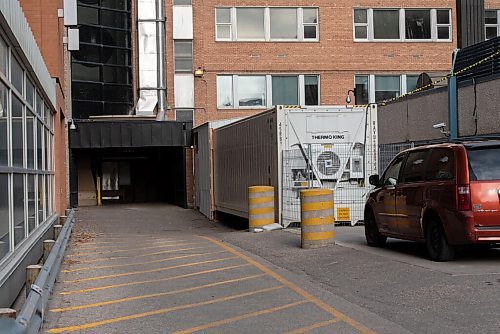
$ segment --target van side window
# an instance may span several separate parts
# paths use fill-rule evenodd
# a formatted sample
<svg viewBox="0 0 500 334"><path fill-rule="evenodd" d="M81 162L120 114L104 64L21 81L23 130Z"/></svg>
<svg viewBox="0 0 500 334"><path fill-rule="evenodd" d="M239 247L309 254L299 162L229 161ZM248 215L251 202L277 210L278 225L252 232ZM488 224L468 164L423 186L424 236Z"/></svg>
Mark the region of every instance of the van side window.
<svg viewBox="0 0 500 334"><path fill-rule="evenodd" d="M397 184L398 179L402 163L404 159L404 155L402 155L394 160L387 168L385 172L382 180L382 184L385 186L393 186Z"/></svg>
<svg viewBox="0 0 500 334"><path fill-rule="evenodd" d="M433 149L430 156L429 163L427 167L426 176L426 180L450 180L454 179L455 169L455 163L454 154L452 150L448 149Z"/></svg>
<svg viewBox="0 0 500 334"><path fill-rule="evenodd" d="M425 171L424 169L427 162L428 154L429 156L429 151L418 151L414 152L410 152L403 171L402 180L403 183L407 183L424 181L424 175Z"/></svg>

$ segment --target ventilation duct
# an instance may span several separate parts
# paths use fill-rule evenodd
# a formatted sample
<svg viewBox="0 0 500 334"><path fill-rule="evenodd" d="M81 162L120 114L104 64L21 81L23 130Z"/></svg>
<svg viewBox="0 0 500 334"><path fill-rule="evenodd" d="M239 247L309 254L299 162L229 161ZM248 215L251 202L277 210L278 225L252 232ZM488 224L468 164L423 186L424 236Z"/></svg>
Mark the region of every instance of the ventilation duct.
<svg viewBox="0 0 500 334"><path fill-rule="evenodd" d="M165 120L165 88L164 57L165 52L164 31L165 23L163 4L163 0L138 0L138 27L139 43L138 47L139 51L139 99L137 103L136 110L137 115L147 116L154 115L155 108L157 105L157 120Z"/></svg>

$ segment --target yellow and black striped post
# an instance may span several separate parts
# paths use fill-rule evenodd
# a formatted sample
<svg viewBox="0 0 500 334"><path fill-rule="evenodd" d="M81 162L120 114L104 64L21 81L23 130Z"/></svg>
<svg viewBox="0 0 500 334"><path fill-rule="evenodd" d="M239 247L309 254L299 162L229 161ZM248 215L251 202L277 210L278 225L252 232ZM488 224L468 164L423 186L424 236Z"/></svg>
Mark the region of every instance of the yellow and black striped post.
<svg viewBox="0 0 500 334"><path fill-rule="evenodd" d="M332 244L335 236L334 227L334 208L333 191L328 189L307 189L300 192L301 202L301 248L317 248Z"/></svg>
<svg viewBox="0 0 500 334"><path fill-rule="evenodd" d="M266 225L274 223L274 187L270 186L253 186L248 188L248 204L249 226L249 232L255 232L255 229L261 228Z"/></svg>

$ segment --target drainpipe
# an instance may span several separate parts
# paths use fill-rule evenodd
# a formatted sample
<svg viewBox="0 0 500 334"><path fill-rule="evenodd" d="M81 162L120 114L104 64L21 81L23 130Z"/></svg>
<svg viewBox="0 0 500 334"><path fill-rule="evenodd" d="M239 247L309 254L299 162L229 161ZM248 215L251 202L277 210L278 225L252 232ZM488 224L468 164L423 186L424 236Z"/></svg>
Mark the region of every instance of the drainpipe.
<svg viewBox="0 0 500 334"><path fill-rule="evenodd" d="M156 0L156 17L157 61L157 83L158 87L157 91L158 95L157 114L157 121L165 121L166 117L166 91L165 68L164 64L165 56L165 25L164 4L164 0Z"/></svg>

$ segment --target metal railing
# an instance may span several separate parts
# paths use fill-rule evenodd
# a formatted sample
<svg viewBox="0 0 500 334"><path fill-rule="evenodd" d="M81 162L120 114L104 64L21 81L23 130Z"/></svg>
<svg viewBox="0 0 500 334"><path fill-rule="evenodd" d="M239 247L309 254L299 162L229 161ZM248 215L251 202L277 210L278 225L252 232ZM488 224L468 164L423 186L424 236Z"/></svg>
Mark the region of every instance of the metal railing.
<svg viewBox="0 0 500 334"><path fill-rule="evenodd" d="M19 333L28 334L38 333L42 325L49 298L53 290L56 277L58 275L64 254L72 229L74 222L74 211L71 210L66 219L66 221L57 239L34 284L30 287L25 287L30 290L26 300L16 319L1 319L0 323L1 333L15 334Z"/></svg>

